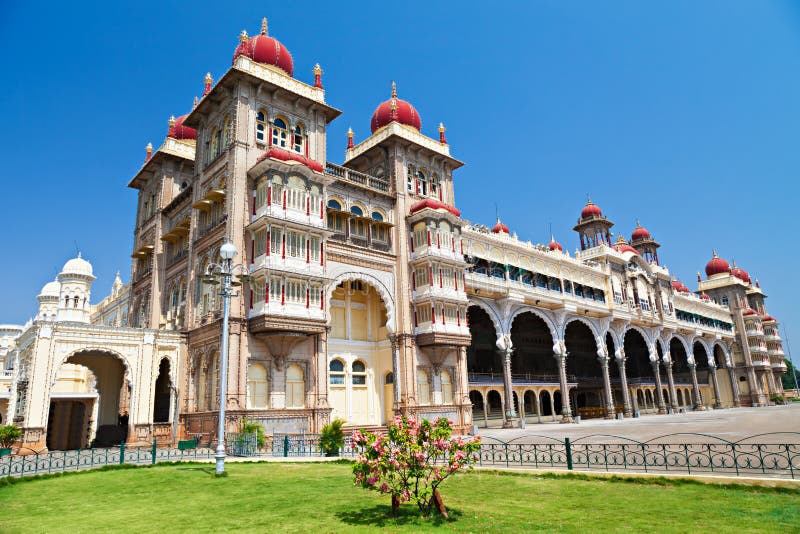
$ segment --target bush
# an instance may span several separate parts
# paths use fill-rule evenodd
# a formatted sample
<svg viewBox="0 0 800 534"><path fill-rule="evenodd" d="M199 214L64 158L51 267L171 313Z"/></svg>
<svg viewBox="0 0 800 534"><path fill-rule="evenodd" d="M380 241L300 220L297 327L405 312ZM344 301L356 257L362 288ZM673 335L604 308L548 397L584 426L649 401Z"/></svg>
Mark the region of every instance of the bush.
<svg viewBox="0 0 800 534"><path fill-rule="evenodd" d="M0 448L11 448L15 442L19 440L22 435L22 431L16 426L12 424L8 424L0 427Z"/></svg>
<svg viewBox="0 0 800 534"><path fill-rule="evenodd" d="M352 435L353 447L363 447L363 452L359 455L353 468L356 485L385 494L391 494L393 511L397 510L402 502L413 501L424 515L429 515L434 504L445 518L447 513L437 488L452 474L463 469L471 469L471 465L476 461L480 446L480 437L468 441L460 436L452 439L451 421L441 417L433 423L424 418L420 424L413 418L397 416L389 426L387 436L356 431Z"/></svg>
<svg viewBox="0 0 800 534"><path fill-rule="evenodd" d="M770 401L777 404L781 404L784 403L784 397L779 395L771 395L770 397Z"/></svg>
<svg viewBox="0 0 800 534"><path fill-rule="evenodd" d="M262 449L266 444L265 430L263 426L256 421L248 420L243 420L241 427L240 432L244 434L256 434L257 438L257 446Z"/></svg>
<svg viewBox="0 0 800 534"><path fill-rule="evenodd" d="M341 427L347 422L343 419L336 419L323 427L320 434L319 443L320 448L329 456L337 455L339 450L344 446L344 432Z"/></svg>

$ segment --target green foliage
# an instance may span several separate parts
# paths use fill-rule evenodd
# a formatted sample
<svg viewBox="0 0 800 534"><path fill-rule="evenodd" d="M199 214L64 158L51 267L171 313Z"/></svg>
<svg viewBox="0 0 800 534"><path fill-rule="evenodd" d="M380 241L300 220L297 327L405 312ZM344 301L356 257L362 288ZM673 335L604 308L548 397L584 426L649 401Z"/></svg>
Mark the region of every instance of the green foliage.
<svg viewBox="0 0 800 534"><path fill-rule="evenodd" d="M263 426L259 423L255 421L251 420L244 420L241 425L240 432L244 434L256 434L257 438L257 444L259 448L263 448L266 444L265 430Z"/></svg>
<svg viewBox="0 0 800 534"><path fill-rule="evenodd" d="M787 371L781 374L781 379L784 390L794 390L800 382L800 370L794 367L789 359L786 359Z"/></svg>
<svg viewBox="0 0 800 534"><path fill-rule="evenodd" d="M451 422L445 418L439 418L433 424L425 418L420 422L413 418L397 416L389 426L387 435L368 433L363 434L357 430L352 435L353 447L362 449L353 468L355 484L364 488L392 496L393 508L398 508L400 503L410 501L416 503L422 515L429 515L437 499L440 513L447 515L437 489L448 477L461 470L469 469L477 459L481 441L479 437L467 440L460 436L452 438Z"/></svg>
<svg viewBox="0 0 800 534"><path fill-rule="evenodd" d="M782 404L785 400L783 396L779 395L771 395L770 397L770 401L777 404Z"/></svg>
<svg viewBox="0 0 800 534"><path fill-rule="evenodd" d="M332 454L337 453L344 446L344 432L342 428L346 421L338 418L324 426L321 430L319 441L320 448L327 454Z"/></svg>
<svg viewBox="0 0 800 534"><path fill-rule="evenodd" d="M0 427L0 448L8 448L12 447L15 442L17 442L22 435L22 431L16 426L12 424L8 424Z"/></svg>

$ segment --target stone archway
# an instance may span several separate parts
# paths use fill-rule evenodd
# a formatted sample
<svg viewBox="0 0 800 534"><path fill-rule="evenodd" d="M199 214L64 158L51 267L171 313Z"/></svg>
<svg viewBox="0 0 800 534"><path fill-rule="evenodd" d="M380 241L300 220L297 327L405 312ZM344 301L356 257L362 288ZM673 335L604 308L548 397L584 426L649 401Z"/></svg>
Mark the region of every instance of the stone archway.
<svg viewBox="0 0 800 534"><path fill-rule="evenodd" d="M569 382L575 381L577 385L570 393L574 403L575 414L585 418L605 417L606 413L605 404L603 400L605 396L603 371L598 358L598 348L596 344L594 332L583 321L575 319L567 324L564 331L564 338L567 351L566 366Z"/></svg>

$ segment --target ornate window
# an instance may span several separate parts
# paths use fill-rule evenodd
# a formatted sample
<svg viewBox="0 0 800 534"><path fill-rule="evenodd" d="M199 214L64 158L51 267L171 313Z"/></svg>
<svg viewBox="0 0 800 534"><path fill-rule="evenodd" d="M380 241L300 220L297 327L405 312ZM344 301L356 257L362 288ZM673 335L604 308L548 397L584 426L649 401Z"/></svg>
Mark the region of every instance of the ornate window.
<svg viewBox="0 0 800 534"><path fill-rule="evenodd" d="M280 176L276 176L272 178L271 189L271 200L273 205L282 205L283 201L283 193L284 187L282 178Z"/></svg>
<svg viewBox="0 0 800 534"><path fill-rule="evenodd" d="M211 133L211 141L209 155L209 161L214 159L219 153L219 143L220 139L219 132L215 127Z"/></svg>
<svg viewBox="0 0 800 534"><path fill-rule="evenodd" d="M442 195L440 189L440 182L439 178L437 174L433 174L430 183L430 192L431 196L441 199Z"/></svg>
<svg viewBox="0 0 800 534"><path fill-rule="evenodd" d="M428 379L428 374L423 370L417 370L417 385L418 403L421 405L430 405L430 387Z"/></svg>
<svg viewBox="0 0 800 534"><path fill-rule="evenodd" d="M366 367L363 361L358 360L352 363L352 376L351 380L353 385L366 385Z"/></svg>
<svg viewBox="0 0 800 534"><path fill-rule="evenodd" d="M287 208L304 212L306 211L307 194L305 184L303 180L295 175L288 178L287 189Z"/></svg>
<svg viewBox="0 0 800 534"><path fill-rule="evenodd" d="M267 372L265 367L259 363L251 363L248 368L247 377L247 409L263 409L267 408L268 388Z"/></svg>
<svg viewBox="0 0 800 534"><path fill-rule="evenodd" d="M281 118L277 118L273 121L272 130L272 145L277 147L286 148L287 145L288 131L286 122Z"/></svg>
<svg viewBox="0 0 800 534"><path fill-rule="evenodd" d="M429 184L426 175L421 171L417 171L417 181L416 194L423 196L428 196L428 188Z"/></svg>
<svg viewBox="0 0 800 534"><path fill-rule="evenodd" d="M304 152L305 140L305 133L304 129L302 125L298 123L295 127L294 131L293 140L293 147L294 151L301 154Z"/></svg>
<svg viewBox="0 0 800 534"><path fill-rule="evenodd" d="M263 143L265 139L267 124L267 115L265 110L261 109L257 112L256 119L256 140Z"/></svg>
<svg viewBox="0 0 800 534"><path fill-rule="evenodd" d="M335 359L330 362L329 367L329 381L331 385L344 385L345 381L344 364L341 360Z"/></svg>
<svg viewBox="0 0 800 534"><path fill-rule="evenodd" d="M350 222L351 235L362 238L366 238L366 224L363 218L363 209L358 206L352 206L350 209L351 214L355 215L355 218L352 218Z"/></svg>
<svg viewBox="0 0 800 534"><path fill-rule="evenodd" d="M286 408L303 408L305 403L305 387L303 371L299 365L290 365L286 371Z"/></svg>
<svg viewBox="0 0 800 534"><path fill-rule="evenodd" d="M231 121L230 116L226 116L223 122L222 139L222 148L226 148L230 144L231 140Z"/></svg>
<svg viewBox="0 0 800 534"><path fill-rule="evenodd" d="M440 381L441 381L442 401L443 404L453 404L453 387L450 373L447 371L442 371Z"/></svg>

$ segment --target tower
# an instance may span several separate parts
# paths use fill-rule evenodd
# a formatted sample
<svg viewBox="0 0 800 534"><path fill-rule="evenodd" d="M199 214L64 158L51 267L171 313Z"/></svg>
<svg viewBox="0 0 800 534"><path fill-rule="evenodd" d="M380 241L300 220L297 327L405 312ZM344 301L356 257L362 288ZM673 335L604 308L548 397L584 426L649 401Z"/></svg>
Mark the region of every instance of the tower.
<svg viewBox="0 0 800 534"><path fill-rule="evenodd" d="M657 249L661 246L652 237L648 230L641 226L638 220L637 222L637 226L632 233L630 243L631 246L636 249L641 257L646 261L651 264L659 265Z"/></svg>
<svg viewBox="0 0 800 534"><path fill-rule="evenodd" d="M586 250L597 246L604 245L611 246L610 229L615 225L604 216L600 207L592 202L587 196L587 203L582 210L577 225L572 229L579 233L581 250Z"/></svg>
<svg viewBox="0 0 800 534"><path fill-rule="evenodd" d="M60 292L57 311L57 321L85 323L90 323L91 308L90 304L91 286L94 279L92 265L81 257L80 251L77 257L67 261L56 278L60 284Z"/></svg>

